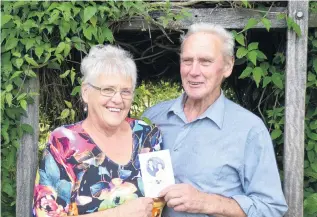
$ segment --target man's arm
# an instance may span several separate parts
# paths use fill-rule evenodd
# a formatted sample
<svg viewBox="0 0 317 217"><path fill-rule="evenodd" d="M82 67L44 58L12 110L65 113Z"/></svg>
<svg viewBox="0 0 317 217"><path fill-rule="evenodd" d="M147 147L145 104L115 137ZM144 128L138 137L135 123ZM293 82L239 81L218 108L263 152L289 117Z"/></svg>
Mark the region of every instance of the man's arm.
<svg viewBox="0 0 317 217"><path fill-rule="evenodd" d="M180 184L171 186L164 190L162 194L167 202L167 206L174 208L175 211L182 211L194 213L203 213L217 216L218 215L228 217L234 216L235 217L241 216L256 217L260 216L271 217L282 217L287 210L287 205L281 187L281 183L276 163L274 151L270 136L266 129L254 134L248 139L245 150L244 163L240 176L241 185L244 193L239 195L234 195L229 198L217 195L203 193L188 184Z"/></svg>
<svg viewBox="0 0 317 217"><path fill-rule="evenodd" d="M161 192L160 196L164 197L165 201L167 202L167 206L172 208L178 212L201 213L211 215L218 217L246 217L246 215L237 202L233 199L227 198L219 195L213 194L209 194L201 192L196 189L188 184L177 184L168 187Z"/></svg>

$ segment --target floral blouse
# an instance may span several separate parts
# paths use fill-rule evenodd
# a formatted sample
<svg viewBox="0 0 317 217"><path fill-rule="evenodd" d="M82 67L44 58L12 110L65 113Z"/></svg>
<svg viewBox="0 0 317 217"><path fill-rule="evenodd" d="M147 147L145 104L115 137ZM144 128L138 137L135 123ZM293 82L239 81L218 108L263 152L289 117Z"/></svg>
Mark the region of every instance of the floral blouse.
<svg viewBox="0 0 317 217"><path fill-rule="evenodd" d="M82 122L71 125L63 126L58 128L51 133L49 141L45 150L38 170L34 192L33 211L33 216L39 217L54 216L72 216L86 214L104 210L118 206L128 200L144 196L143 185L140 172L140 167L138 157L138 153L160 150L162 142L161 134L157 127L151 126L140 120L126 118L132 129L133 145L133 149L131 159L126 165L118 165L106 156L82 127Z"/></svg>

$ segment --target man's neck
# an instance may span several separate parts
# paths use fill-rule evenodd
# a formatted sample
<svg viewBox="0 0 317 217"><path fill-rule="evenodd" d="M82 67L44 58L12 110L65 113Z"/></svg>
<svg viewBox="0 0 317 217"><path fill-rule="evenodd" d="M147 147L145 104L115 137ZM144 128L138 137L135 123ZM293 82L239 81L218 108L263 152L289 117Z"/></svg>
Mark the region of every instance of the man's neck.
<svg viewBox="0 0 317 217"><path fill-rule="evenodd" d="M221 94L221 91L218 92L218 93L206 98L197 100L191 99L189 97L185 100L184 107L184 112L188 122L191 122L195 120L200 116L218 99Z"/></svg>

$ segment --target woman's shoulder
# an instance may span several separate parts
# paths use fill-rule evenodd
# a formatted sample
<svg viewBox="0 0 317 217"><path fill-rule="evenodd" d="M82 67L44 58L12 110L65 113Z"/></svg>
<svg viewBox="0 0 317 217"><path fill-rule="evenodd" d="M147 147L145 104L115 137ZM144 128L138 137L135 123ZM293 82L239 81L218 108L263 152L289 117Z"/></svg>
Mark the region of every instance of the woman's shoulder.
<svg viewBox="0 0 317 217"><path fill-rule="evenodd" d="M50 133L51 137L72 137L70 136L74 133L78 133L83 130L82 129L81 122L77 122L77 123L63 125L58 127L55 129Z"/></svg>
<svg viewBox="0 0 317 217"><path fill-rule="evenodd" d="M151 123L150 120L147 119L145 120L133 118L126 118L126 120L130 125L133 131L133 132L138 131L144 131L149 132L155 130L155 131L158 130L156 125Z"/></svg>

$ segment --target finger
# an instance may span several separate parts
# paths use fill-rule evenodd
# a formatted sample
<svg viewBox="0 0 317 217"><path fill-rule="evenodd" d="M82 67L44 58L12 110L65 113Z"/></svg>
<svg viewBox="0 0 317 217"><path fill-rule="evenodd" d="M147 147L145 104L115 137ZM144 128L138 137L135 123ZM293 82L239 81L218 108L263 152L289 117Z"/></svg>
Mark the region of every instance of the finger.
<svg viewBox="0 0 317 217"><path fill-rule="evenodd" d="M164 198L166 202L167 202L172 199L179 198L181 198L183 194L183 191L180 191L176 189L177 190L172 190L166 193L165 197Z"/></svg>
<svg viewBox="0 0 317 217"><path fill-rule="evenodd" d="M187 211L185 205L183 204L179 204L181 205L178 205L173 208L175 210L173 211L179 212L183 212Z"/></svg>
<svg viewBox="0 0 317 217"><path fill-rule="evenodd" d="M174 189L176 189L178 184L175 184L171 185L165 188L159 193L158 197L163 197L170 191Z"/></svg>
<svg viewBox="0 0 317 217"><path fill-rule="evenodd" d="M173 199L172 199L167 202L167 206L173 208L182 204L183 204L183 199L181 198L175 198Z"/></svg>

